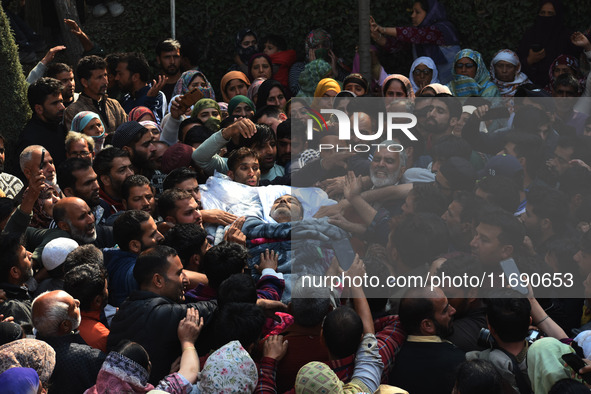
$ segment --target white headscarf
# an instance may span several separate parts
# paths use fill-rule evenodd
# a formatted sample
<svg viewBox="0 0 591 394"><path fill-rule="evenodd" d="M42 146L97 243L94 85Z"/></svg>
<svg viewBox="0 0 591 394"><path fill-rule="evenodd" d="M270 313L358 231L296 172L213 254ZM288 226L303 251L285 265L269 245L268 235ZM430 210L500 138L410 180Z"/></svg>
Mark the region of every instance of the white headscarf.
<svg viewBox="0 0 591 394"><path fill-rule="evenodd" d="M514 96L517 89L520 85L531 82L525 74L521 72L521 64L516 53L507 49L503 49L496 53L491 62L490 69L491 80L496 84L499 89L501 96L506 97L510 97ZM505 61L517 67L515 78L512 82L505 82L498 80L495 74L494 65L500 61Z"/></svg>
<svg viewBox="0 0 591 394"><path fill-rule="evenodd" d="M423 56L418 58L412 63L411 67L409 77L411 83L414 91L418 93L420 90L414 79L413 72L418 65L423 64L433 71L432 78L430 83L439 83L438 74L438 70L434 62L430 57Z"/></svg>

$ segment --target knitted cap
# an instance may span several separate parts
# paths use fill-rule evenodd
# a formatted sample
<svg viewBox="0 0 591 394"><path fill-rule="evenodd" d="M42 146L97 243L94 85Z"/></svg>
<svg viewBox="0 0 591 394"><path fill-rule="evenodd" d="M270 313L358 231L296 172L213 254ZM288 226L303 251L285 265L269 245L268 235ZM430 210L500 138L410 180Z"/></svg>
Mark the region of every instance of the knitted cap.
<svg viewBox="0 0 591 394"><path fill-rule="evenodd" d="M62 237L51 240L43 249L42 254L42 262L45 268L50 271L61 265L65 260L67 256L72 250L76 249L79 245L76 241L70 238Z"/></svg>
<svg viewBox="0 0 591 394"><path fill-rule="evenodd" d="M130 141L141 131L146 129L136 121L130 121L121 124L116 130L112 138L112 145L118 148L122 148L130 143Z"/></svg>
<svg viewBox="0 0 591 394"><path fill-rule="evenodd" d="M162 157L162 161L161 170L164 173L168 173L173 170L177 168L184 167L189 167L191 164L191 156L193 152L193 148L190 146L183 143L178 142L168 148L164 153Z"/></svg>

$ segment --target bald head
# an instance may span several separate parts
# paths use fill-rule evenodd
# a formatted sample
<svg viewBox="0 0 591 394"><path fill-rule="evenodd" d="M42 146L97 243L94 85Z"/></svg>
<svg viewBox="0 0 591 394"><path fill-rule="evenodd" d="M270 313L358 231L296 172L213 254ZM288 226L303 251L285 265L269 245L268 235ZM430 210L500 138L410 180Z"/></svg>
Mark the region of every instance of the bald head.
<svg viewBox="0 0 591 394"><path fill-rule="evenodd" d="M66 292L61 290L46 292L40 295L33 301L32 308L32 319L33 325L38 332L38 336L53 337L66 335L78 328L81 318L79 307L79 302Z"/></svg>
<svg viewBox="0 0 591 394"><path fill-rule="evenodd" d="M55 222L59 228L69 233L72 238L80 244L89 244L96 240L95 218L91 210L85 201L77 197L66 197L57 202L53 209L53 217Z"/></svg>

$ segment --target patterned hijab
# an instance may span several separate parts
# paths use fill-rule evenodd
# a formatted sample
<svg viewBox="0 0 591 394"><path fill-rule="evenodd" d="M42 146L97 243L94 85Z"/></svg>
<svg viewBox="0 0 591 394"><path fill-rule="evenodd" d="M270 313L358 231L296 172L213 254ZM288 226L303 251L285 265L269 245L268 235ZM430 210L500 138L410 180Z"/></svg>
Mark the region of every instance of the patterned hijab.
<svg viewBox="0 0 591 394"><path fill-rule="evenodd" d="M485 64L480 53L471 49L461 49L456 55L452 66L452 80L448 85L454 96L461 97L468 97L472 96L485 97L497 97L500 95L497 87L490 79L490 75L488 69ZM455 69L455 65L461 58L470 58L476 65L477 70L474 78L467 77L456 73Z"/></svg>
<svg viewBox="0 0 591 394"><path fill-rule="evenodd" d="M412 87L415 92L419 92L419 87L415 82L413 73L416 67L422 64L426 66L433 71L431 81L430 83L439 83L438 74L438 70L433 60L429 57L425 56L421 56L414 61L411 66L409 77Z"/></svg>
<svg viewBox="0 0 591 394"><path fill-rule="evenodd" d="M545 89L547 91L552 94L552 87L556 79L553 74L554 74L554 69L559 65L566 65L570 67L573 72L573 76L576 78L579 83L579 93L583 91L586 85L586 80L580 71L579 64L578 60L574 57L566 54L562 54L555 59L552 63L548 71L549 75L549 82Z"/></svg>
<svg viewBox="0 0 591 394"><path fill-rule="evenodd" d="M211 99L203 98L198 101L198 102L194 104L191 114L191 117L197 117L197 116L203 109L212 108L213 108L217 109L221 116L221 112L220 107L216 101Z"/></svg>
<svg viewBox="0 0 591 394"><path fill-rule="evenodd" d="M396 80L401 82L406 92L408 98L412 99L415 98L415 94L412 85L410 81L406 76L399 74L393 74L385 78L382 85L382 94L385 98L385 95L388 85L391 80Z"/></svg>
<svg viewBox="0 0 591 394"><path fill-rule="evenodd" d="M248 89L247 93L247 97L254 102L255 100L255 96L259 95L258 94L258 91L260 87L265 80L264 78L258 78L253 81L253 82ZM258 96L257 99L258 101Z"/></svg>
<svg viewBox="0 0 591 394"><path fill-rule="evenodd" d="M304 69L299 76L299 84L301 88L297 95L299 97L313 97L316 88L319 82L320 81L331 73L332 69L331 65L323 59L317 59L305 65Z"/></svg>
<svg viewBox="0 0 591 394"><path fill-rule="evenodd" d="M137 106L139 107L135 107L129 112L128 117L128 121L139 121L140 118L145 115L151 115L152 119L148 119L153 121L155 120L155 116L153 112L148 108L144 106Z"/></svg>
<svg viewBox="0 0 591 394"><path fill-rule="evenodd" d="M525 74L521 72L521 64L516 53L508 49L504 49L497 52L493 58L490 65L490 73L492 81L496 84L499 89L501 96L506 97L510 97L514 96L517 89L520 85L531 82ZM510 82L499 81L496 77L494 66L500 61L505 61L517 67L516 75L514 80Z"/></svg>
<svg viewBox="0 0 591 394"><path fill-rule="evenodd" d="M72 120L70 130L75 132L84 133L84 129L92 119L98 119L102 122L99 115L93 112L89 111L82 111L77 114ZM103 131L105 129L103 123ZM99 137L101 136L97 136L97 138Z"/></svg>
<svg viewBox="0 0 591 394"><path fill-rule="evenodd" d="M107 356L98 374L96 385L88 389L87 393L91 394L98 393L145 393L155 388L148 382L149 374L146 369L134 361L112 350Z"/></svg>
<svg viewBox="0 0 591 394"><path fill-rule="evenodd" d="M307 364L300 368L296 377L295 386L295 392L298 394L312 394L316 393L320 394L329 393L334 394L363 393L367 390L351 382L346 385L341 381L328 365L321 362L314 361Z"/></svg>
<svg viewBox="0 0 591 394"><path fill-rule="evenodd" d="M198 388L204 393L217 393L221 394L230 393L251 393L255 390L258 379L258 374L256 366L254 362L250 356L242 346L239 341L235 340L225 345L210 355L200 375L200 380L197 384Z"/></svg>
<svg viewBox="0 0 591 394"><path fill-rule="evenodd" d="M36 371L44 387L46 387L55 367L56 356L53 348L45 342L34 339L26 338L8 343L0 347L0 373L14 367L32 368Z"/></svg>
<svg viewBox="0 0 591 394"><path fill-rule="evenodd" d="M207 85L207 88L198 88L203 94L204 98L210 98L215 100L215 94L211 84L203 73L199 71L195 70L190 70L181 74L181 76L177 82L174 88L172 97L174 96L186 94L189 90L189 86L196 76L199 76L203 78Z"/></svg>

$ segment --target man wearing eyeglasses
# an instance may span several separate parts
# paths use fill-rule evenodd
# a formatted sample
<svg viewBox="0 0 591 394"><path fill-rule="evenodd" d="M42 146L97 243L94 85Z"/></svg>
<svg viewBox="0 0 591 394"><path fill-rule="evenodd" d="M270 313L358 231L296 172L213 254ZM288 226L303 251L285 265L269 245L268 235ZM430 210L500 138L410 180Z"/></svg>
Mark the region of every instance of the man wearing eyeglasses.
<svg viewBox="0 0 591 394"><path fill-rule="evenodd" d="M92 138L81 133L70 131L67 135L65 140L66 154L66 158L70 158L74 157L84 159L89 161L92 163L94 156L94 142Z"/></svg>

